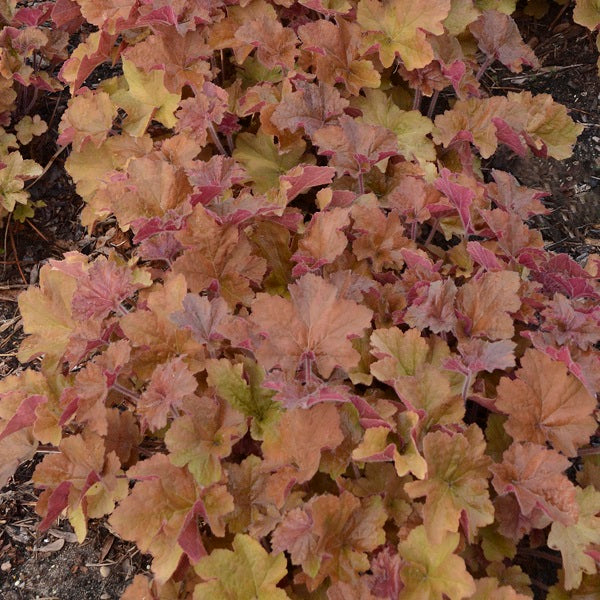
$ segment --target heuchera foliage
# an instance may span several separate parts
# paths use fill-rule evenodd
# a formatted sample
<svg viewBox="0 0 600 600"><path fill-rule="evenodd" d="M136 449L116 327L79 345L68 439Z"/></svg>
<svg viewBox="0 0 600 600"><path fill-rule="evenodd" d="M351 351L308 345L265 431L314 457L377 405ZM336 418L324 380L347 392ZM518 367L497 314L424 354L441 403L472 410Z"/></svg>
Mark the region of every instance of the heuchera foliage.
<svg viewBox="0 0 600 600"><path fill-rule="evenodd" d="M494 60L515 71L539 65L511 18L514 0L193 0L56 0L29 9L2 2L1 120L8 128L16 99L12 83L51 92L63 83L71 95L59 126L58 144L71 146L66 167L86 205L81 220L90 229L110 215L133 240L132 254L89 257L72 252L41 267L39 283L19 299L26 335L18 357L38 365L0 383L0 482L40 449L54 448L34 469L42 530L65 516L83 542L90 519L106 518L113 531L152 557L152 577L138 575L123 594L124 600L152 599L519 599L533 597L526 556L545 544L561 554L562 567L549 599L600 596L600 464L594 445L600 377L600 258L592 255L585 266L544 249L541 236L526 220L545 211L541 192L521 186L511 174L495 170L484 177L480 164L500 147L560 159L568 156L581 129L550 96L525 92L489 97L478 81ZM14 150L44 129L36 117L22 118L2 139L2 205L6 211L25 201L22 182L40 169ZM579 0L575 17L592 28L598 23L598 3ZM58 80L39 68L42 58L63 61ZM96 67L112 63L114 76L98 81ZM68 56L65 43L74 32L79 43Z"/></svg>

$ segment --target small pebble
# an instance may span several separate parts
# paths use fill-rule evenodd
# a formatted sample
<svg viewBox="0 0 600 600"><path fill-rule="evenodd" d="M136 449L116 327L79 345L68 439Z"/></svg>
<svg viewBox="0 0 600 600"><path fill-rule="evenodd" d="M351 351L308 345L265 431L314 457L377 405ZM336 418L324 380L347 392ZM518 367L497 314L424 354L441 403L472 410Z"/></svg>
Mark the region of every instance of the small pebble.
<svg viewBox="0 0 600 600"><path fill-rule="evenodd" d="M101 568L100 566L100 575L104 578L108 577L108 576L110 573L110 568L106 566L102 566Z"/></svg>
<svg viewBox="0 0 600 600"><path fill-rule="evenodd" d="M0 566L0 570L3 572L9 572L12 567L12 563L11 565L10 561L4 561Z"/></svg>

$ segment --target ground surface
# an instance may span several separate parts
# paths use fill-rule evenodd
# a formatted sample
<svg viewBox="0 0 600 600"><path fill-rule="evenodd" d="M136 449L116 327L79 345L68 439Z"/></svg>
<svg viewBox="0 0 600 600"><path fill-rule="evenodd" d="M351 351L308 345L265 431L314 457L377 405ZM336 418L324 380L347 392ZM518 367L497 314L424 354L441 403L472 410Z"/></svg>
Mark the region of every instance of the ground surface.
<svg viewBox="0 0 600 600"><path fill-rule="evenodd" d="M550 249L567 252L583 262L591 252L600 252L600 82L596 68L597 55L593 37L587 30L571 24L569 10L560 14L561 6L552 5L550 13L541 21L522 16L518 21L525 40L533 46L542 65L541 71L515 75L495 65L485 75L483 82L489 93L498 94L526 89L536 93L548 93L569 108L573 118L584 124L585 129L579 140L572 158L563 162L533 158L521 159L507 152L495 157L484 169L498 168L510 171L525 185L547 190L551 195L546 202L553 212L535 223L542 231ZM135 574L146 571L148 560L131 545L114 538L102 523L91 523L89 538L80 546L75 542L68 523L64 520L42 536L35 530L38 519L34 512L35 496L29 479L35 465L33 461L21 467L10 484L0 492L0 599L9 600L116 600ZM46 206L38 210L32 224L11 224L4 237L5 259L0 265L0 378L22 369L15 356L22 334L16 301L17 294L29 283L36 283L40 265L49 258L60 258L65 251L76 250L89 254L104 251L110 247L121 248L129 242L108 224L90 236L78 225L77 216L82 205L63 169L64 156L60 155L44 177L31 189L33 198L45 202ZM529 568L540 598L545 597L544 587L554 580L546 574L556 570L556 565L533 558L537 569ZM44 111L48 120L54 112L51 128L56 129L65 100L48 98ZM45 165L55 152L55 147L34 149L38 162Z"/></svg>

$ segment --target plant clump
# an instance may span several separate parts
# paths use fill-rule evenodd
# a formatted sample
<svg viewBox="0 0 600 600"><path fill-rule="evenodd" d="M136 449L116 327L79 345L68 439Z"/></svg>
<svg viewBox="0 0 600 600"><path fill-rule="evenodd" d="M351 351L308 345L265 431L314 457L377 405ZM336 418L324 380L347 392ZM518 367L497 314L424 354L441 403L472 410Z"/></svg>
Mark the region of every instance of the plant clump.
<svg viewBox="0 0 600 600"><path fill-rule="evenodd" d="M582 129L550 95L525 92L489 97L480 82L485 69L498 60L513 72L540 66L511 17L517 2L484 0L220 0L185 2L154 0L59 0L25 8L3 2L0 119L4 125L0 177L0 204L7 213L28 202L23 181L41 175L42 167L20 155L18 146L45 132L37 115L13 119L19 99L65 86L69 101L58 127L58 145L70 147L66 168L85 204L80 220L91 230L110 216L132 240L131 253L92 257L74 251L41 267L38 284L18 299L26 335L18 359L32 366L0 383L0 484L40 449L52 448L33 472L42 531L64 516L82 543L91 519L107 519L112 531L152 557L151 576L137 575L121 598L402 599L530 598L533 586L524 557L541 546L560 553L561 567L547 597L555 600L600 592L600 461L596 446L600 360L600 257L592 254L585 265L546 250L540 233L526 222L545 211L542 192L522 186L510 173L481 167L503 144L518 154L565 159ZM593 29L600 21L597 4L579 0L575 14ZM93 77L105 62L120 68L107 79Z"/></svg>

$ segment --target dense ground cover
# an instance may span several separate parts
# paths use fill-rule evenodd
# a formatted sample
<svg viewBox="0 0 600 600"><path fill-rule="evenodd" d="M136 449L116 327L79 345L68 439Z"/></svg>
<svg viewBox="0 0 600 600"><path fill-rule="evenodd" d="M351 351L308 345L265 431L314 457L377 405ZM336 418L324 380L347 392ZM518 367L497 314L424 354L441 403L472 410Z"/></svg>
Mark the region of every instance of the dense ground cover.
<svg viewBox="0 0 600 600"><path fill-rule="evenodd" d="M580 124L530 79L543 68L511 17L514 1L439 0L425 3L308 0L159 2L62 1L2 7L2 204L15 268L40 283L18 296L25 336L17 355L26 366L0 383L0 442L4 521L19 513L6 530L2 574L15 595L41 591L34 572L14 569L14 542L35 524L18 504L25 498L41 518L36 548L52 563L52 553L83 541L77 572L91 575L81 594L99 595L91 569L105 569L101 595L114 598L120 582L138 572L122 598L524 598L542 590L549 598L591 597L599 592L600 498L596 441L600 359L599 268L591 226L566 228L582 234L573 256L551 252L535 225L553 222L542 191L523 186L506 170L568 159L579 135L594 141L593 122ZM52 239L37 231L57 257L30 272L18 247L16 222L35 229L34 211L50 213ZM69 188L62 164L83 202L80 220L88 235L35 190L44 177L54 177L58 197ZM592 30L598 24L598 7L588 0L575 5L574 20ZM64 598L60 577L46 579L47 595ZM36 495L19 496L18 482L31 475ZM571 14L551 5L549 30ZM544 6L537 1L520 7L539 18ZM576 195L594 188L595 172ZM520 23L535 29L537 21L521 15ZM99 554L88 553L90 538L100 545ZM72 530L55 526L65 518Z"/></svg>

